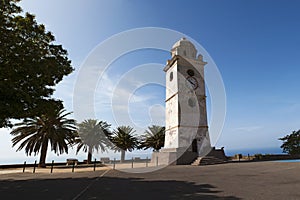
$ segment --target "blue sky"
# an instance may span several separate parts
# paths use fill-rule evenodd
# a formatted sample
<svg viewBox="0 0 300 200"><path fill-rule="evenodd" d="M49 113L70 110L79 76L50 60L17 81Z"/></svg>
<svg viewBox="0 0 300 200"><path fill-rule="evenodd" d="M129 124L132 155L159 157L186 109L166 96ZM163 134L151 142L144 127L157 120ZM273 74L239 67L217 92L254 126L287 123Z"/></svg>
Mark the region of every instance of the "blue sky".
<svg viewBox="0 0 300 200"><path fill-rule="evenodd" d="M222 76L226 91L227 100L226 105L227 110L225 124L220 138L215 146L230 149L276 147L280 146L279 137L299 129L300 96L299 89L300 81L298 77L300 73L300 1L267 0L261 1L256 0L242 1L233 0L225 1L218 0L196 1L161 1L157 0L145 1L132 0L100 1L58 0L48 1L44 0L34 1L24 0L20 3L24 10L36 15L37 22L44 24L55 35L57 42L61 44L68 50L75 72L58 85L55 96L65 101L65 106L69 111L73 111L72 102L72 94L79 69L89 54L97 45L113 35L133 28L152 27L159 27L171 29L184 33L202 45L214 60ZM164 88L156 84L138 89L131 98L128 106L134 123L145 126L153 122L162 124L164 120ZM105 93L109 93L110 83L133 68L146 63L158 63L163 66L170 57L168 52L153 50L145 50L140 52L133 52L122 56L112 64L106 75L107 82L103 85L99 84L97 88L95 101L105 104ZM15 149L6 149L11 147L10 138L7 130L2 129L0 142L3 147L0 151L1 160L5 160L7 156L14 157L23 157L24 152L14 153ZM100 119L106 120L114 125L113 118L109 113L109 108L100 106L96 116ZM160 71L157 76L164 78L164 72Z"/></svg>

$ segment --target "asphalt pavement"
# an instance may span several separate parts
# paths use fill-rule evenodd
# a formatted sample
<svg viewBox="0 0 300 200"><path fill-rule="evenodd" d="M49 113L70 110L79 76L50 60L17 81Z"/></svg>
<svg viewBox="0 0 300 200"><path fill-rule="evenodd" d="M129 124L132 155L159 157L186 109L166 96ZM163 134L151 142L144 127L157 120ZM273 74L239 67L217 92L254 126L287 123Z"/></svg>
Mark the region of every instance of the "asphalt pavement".
<svg viewBox="0 0 300 200"><path fill-rule="evenodd" d="M230 199L234 200L241 199L300 199L300 163L260 162L245 162L243 163L233 163L205 166L172 166L146 173L133 173L124 172L107 168L95 171L81 171L73 173L69 172L63 173L32 173L28 172L24 173L9 173L0 175L0 195L1 199L65 199L71 199L75 200L80 199L129 199L133 200L138 199L145 200L174 199ZM132 172L139 172L141 171L132 169Z"/></svg>

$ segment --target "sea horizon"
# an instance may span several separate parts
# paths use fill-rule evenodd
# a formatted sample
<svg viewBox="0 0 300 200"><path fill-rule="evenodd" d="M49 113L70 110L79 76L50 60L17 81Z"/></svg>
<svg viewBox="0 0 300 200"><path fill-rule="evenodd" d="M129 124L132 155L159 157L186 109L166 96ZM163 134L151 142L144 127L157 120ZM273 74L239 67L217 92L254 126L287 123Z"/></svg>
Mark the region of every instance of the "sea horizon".
<svg viewBox="0 0 300 200"><path fill-rule="evenodd" d="M233 156L237 154L241 154L245 156L249 155L262 154L285 154L283 153L282 153L282 149L278 147L268 147L266 148L255 148L233 149L224 149L226 157L227 156ZM0 161L0 165L6 165L23 164L26 160L26 163L31 164L35 162L35 159L38 163L39 159L39 154L38 156L34 156L11 158L4 158ZM76 155L64 154L59 156L53 155L49 155L46 160L47 163L51 163L53 159L55 163L61 162L66 162L67 157L68 158L75 158L81 161L85 160L86 156L82 154L80 155ZM136 151L134 152L126 152L126 159L129 160L133 158L138 157L142 159L147 159L145 158L151 159L151 156L152 152L146 152ZM107 154L103 153L98 153L93 155L93 161L95 158L99 161L101 157L108 157L112 160L114 159L119 160L120 158L120 153L116 153L112 155Z"/></svg>
<svg viewBox="0 0 300 200"><path fill-rule="evenodd" d="M286 154L284 153L283 153L281 148L279 147L267 147L265 148L253 148L235 149L229 149L227 150L226 148L224 149L226 156L233 156L237 154L247 155L264 154Z"/></svg>

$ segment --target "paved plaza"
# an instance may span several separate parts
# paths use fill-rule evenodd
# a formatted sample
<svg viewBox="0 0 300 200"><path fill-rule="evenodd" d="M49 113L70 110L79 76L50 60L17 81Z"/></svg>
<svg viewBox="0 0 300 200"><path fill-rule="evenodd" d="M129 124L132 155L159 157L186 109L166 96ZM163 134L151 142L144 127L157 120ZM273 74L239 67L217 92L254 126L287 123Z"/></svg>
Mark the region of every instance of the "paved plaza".
<svg viewBox="0 0 300 200"><path fill-rule="evenodd" d="M97 168L95 173L91 167L83 170L72 172L61 170L51 174L46 171L38 171L34 174L29 171L24 173L18 171L7 173L2 172L0 175L0 187L1 199L91 199L156 199L249 199L300 199L300 163L260 162L241 162L207 166L171 166L155 171L147 173L127 173L106 167ZM138 170L129 168L127 170L137 172Z"/></svg>

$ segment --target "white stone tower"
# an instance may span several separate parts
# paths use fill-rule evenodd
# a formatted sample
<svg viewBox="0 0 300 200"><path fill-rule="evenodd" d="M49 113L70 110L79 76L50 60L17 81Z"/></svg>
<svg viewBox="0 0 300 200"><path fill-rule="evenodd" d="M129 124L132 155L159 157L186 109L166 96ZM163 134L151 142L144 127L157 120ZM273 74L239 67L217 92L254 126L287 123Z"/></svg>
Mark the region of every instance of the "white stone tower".
<svg viewBox="0 0 300 200"><path fill-rule="evenodd" d="M163 149L155 155L160 161L160 163L169 164L189 164L199 156L204 156L210 152L211 148L208 130L207 117L206 100L204 74L204 67L207 63L203 61L202 55L197 55L197 51L195 47L191 42L184 38L183 38L174 44L171 50L171 59L167 61L167 66L163 69L166 73L166 123L165 144Z"/></svg>

